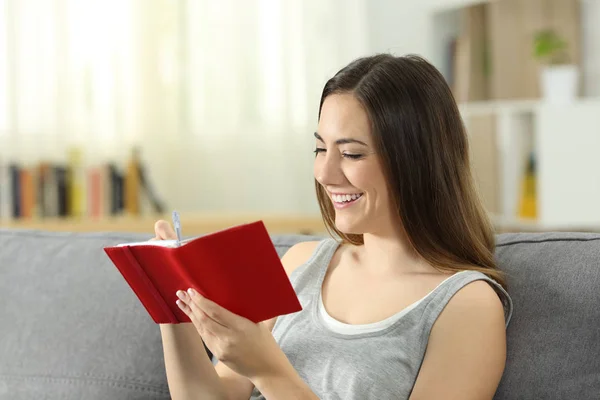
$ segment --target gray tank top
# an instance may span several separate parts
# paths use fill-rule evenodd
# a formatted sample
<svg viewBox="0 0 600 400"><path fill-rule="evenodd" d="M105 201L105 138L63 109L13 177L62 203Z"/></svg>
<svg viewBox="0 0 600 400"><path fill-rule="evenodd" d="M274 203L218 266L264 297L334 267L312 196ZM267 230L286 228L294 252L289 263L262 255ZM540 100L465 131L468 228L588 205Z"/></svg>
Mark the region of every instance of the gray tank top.
<svg viewBox="0 0 600 400"><path fill-rule="evenodd" d="M340 244L337 240L329 238L319 243L309 260L299 267L290 275L290 279L303 307L303 311L278 317L273 330L274 337L298 373L320 399L332 399L354 400L375 399L379 400L409 398L424 356L430 331L438 316L455 293L469 283L478 280L486 280L497 290L504 305L506 326L510 323L513 307L511 297L498 283L484 274L476 271L463 271L448 278L422 299L396 315L375 324L348 326L357 328L351 332L331 324L331 318L324 314L321 298L321 287L332 256ZM265 399L255 387L250 400Z"/></svg>

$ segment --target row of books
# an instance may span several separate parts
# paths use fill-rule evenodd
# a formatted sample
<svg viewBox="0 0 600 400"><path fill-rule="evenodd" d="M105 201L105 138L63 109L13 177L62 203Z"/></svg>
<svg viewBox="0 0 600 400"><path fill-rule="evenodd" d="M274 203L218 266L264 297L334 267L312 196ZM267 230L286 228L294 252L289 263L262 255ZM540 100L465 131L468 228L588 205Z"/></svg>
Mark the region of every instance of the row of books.
<svg viewBox="0 0 600 400"><path fill-rule="evenodd" d="M151 188L144 168L135 152L125 167L121 167L116 163L112 162L91 166L83 166L81 152L72 149L68 162L62 163L39 162L34 164L0 163L0 219L16 219L58 217L76 217L99 218L107 216L130 215L141 215L144 200L149 204L153 212L162 213L164 208L160 200Z"/></svg>

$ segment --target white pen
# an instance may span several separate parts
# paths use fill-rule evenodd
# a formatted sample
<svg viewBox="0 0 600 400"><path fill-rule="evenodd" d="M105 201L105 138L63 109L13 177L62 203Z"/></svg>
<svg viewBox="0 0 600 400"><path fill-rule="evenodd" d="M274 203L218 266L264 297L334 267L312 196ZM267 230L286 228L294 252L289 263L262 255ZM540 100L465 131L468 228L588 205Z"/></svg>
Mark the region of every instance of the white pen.
<svg viewBox="0 0 600 400"><path fill-rule="evenodd" d="M177 237L177 246L181 246L181 225L179 215L177 211L173 211L172 216L173 223L174 227Z"/></svg>

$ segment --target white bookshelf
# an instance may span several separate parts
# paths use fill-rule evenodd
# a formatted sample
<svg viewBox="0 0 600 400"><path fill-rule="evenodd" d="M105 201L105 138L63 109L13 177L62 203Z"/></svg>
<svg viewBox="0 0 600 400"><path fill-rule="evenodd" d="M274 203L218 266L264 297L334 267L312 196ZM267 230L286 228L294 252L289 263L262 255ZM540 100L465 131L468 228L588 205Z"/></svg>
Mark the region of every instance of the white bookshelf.
<svg viewBox="0 0 600 400"><path fill-rule="evenodd" d="M497 225L515 228L550 230L600 230L600 98L587 98L568 104L549 104L539 100L495 102L485 102L459 105L462 115L469 131L469 117L488 115L494 116L499 175L500 208L493 216ZM522 178L526 160L525 156L532 147L536 160L538 217L534 221L518 219L518 204Z"/></svg>
<svg viewBox="0 0 600 400"><path fill-rule="evenodd" d="M597 81L600 56L600 39L597 18L600 14L600 0L580 0L582 69L580 76L584 81L581 93L583 97L573 103L558 105L548 104L538 99L470 102L459 104L460 110L468 130L471 125L469 119L475 121L480 117L492 117L484 123L472 122L472 129L478 130L469 134L480 134L479 129L487 129L489 124L493 125L493 135L488 136L496 142L497 157L494 162L484 163L486 168L496 167L496 174L488 174L497 180L497 188L492 216L496 226L519 230L589 230L600 231L600 148L600 85ZM423 29L428 45L421 50L448 79L452 70L451 59L448 54L450 40L459 36L463 25L461 10L465 7L502 0L423 0L420 11L428 23ZM533 150L536 160L537 219L533 220L523 220L518 217L519 198L528 150ZM483 136L479 135L479 146Z"/></svg>

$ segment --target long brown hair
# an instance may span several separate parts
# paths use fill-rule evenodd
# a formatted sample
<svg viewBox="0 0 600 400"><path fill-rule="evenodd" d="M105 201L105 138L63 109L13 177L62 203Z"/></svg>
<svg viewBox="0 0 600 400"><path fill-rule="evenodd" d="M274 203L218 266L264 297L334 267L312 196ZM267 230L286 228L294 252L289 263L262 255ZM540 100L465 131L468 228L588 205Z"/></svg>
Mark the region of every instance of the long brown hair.
<svg viewBox="0 0 600 400"><path fill-rule="evenodd" d="M356 59L341 70L326 83L322 93L319 110L319 119L324 100L331 94L351 93L361 102L369 117L372 135L391 195L405 234L415 251L437 269L448 272L456 272L467 269L480 271L507 288L505 279L495 262L495 237L492 225L484 208L473 178L470 162L468 138L454 97L444 78L435 67L422 58L414 55L398 57L387 54ZM358 245L363 243L363 235L341 233L335 226L335 212L325 189L315 180L317 198L325 225L331 234L335 233L345 242Z"/></svg>

